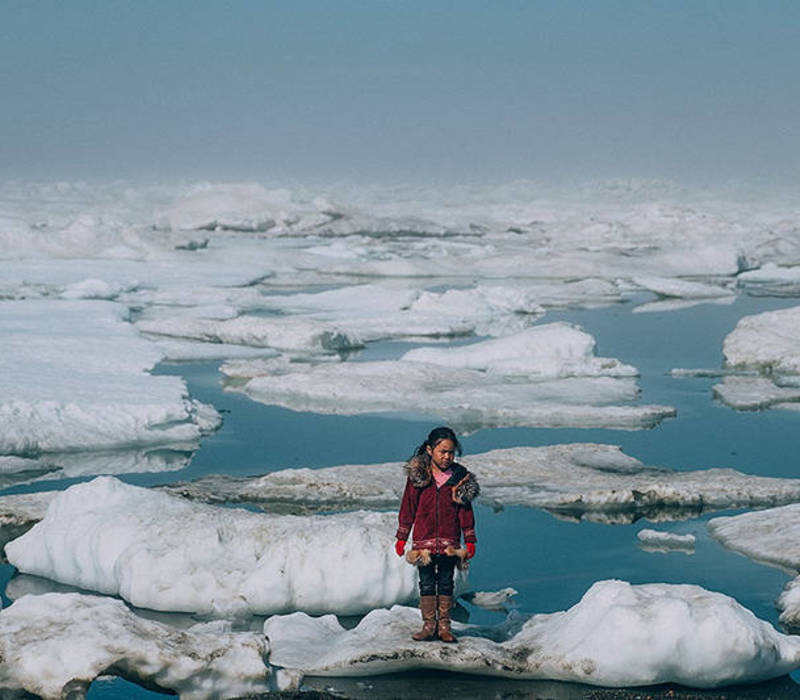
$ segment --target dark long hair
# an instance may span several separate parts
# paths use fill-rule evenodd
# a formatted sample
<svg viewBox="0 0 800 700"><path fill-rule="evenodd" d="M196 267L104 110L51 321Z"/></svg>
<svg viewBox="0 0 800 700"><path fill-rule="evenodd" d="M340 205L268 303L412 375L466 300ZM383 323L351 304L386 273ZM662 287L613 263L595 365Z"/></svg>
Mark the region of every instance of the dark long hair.
<svg viewBox="0 0 800 700"><path fill-rule="evenodd" d="M462 447L454 431L450 428L446 426L440 426L433 429L429 434L427 438L422 444L418 446L413 456L418 456L423 455L427 457L427 449L429 446L432 450L439 442L446 439L451 440L454 444L456 454L460 456L462 453Z"/></svg>

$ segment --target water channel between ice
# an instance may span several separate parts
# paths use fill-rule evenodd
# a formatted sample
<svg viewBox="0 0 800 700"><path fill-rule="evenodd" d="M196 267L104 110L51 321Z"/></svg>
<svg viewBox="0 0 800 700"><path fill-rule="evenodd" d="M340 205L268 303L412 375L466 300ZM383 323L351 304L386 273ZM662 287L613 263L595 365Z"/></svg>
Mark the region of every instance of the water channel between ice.
<svg viewBox="0 0 800 700"><path fill-rule="evenodd" d="M646 463L681 470L728 466L753 475L791 477L800 475L793 445L800 414L788 411L737 412L713 401L711 387L718 380L706 377L679 378L668 375L671 368L721 368L723 340L742 316L795 305L797 300L742 296L730 305L703 304L682 310L636 313L632 302L599 309L548 313L542 322L565 321L577 324L597 339L597 354L634 365L640 370L641 402L674 405L679 415L648 431L618 431L595 429L485 429L463 437L465 456L497 448L575 442L597 442L621 445L625 453ZM510 586L516 589L518 610L524 614L562 610L576 603L595 580L617 578L633 582L694 583L732 596L760 617L778 625L774 602L789 575L728 551L708 536L704 523L710 516L670 523L613 525L562 520L542 511L512 506L498 512L477 504L478 553L469 575L472 590L490 591ZM251 401L242 394L223 391L216 363L161 364L157 372L184 376L193 397L214 405L225 415L221 431L206 439L187 468L175 472L127 475L124 480L142 486L196 478L208 474L254 475L289 467L318 467L403 460L436 422L436 418L414 415L412 406L404 415L332 416L296 412ZM697 537L694 553L649 553L637 546L637 532L647 526ZM88 696L94 700L160 696L117 679L94 683ZM373 344L357 360L393 358L416 344L387 342ZM503 614L467 607L460 613L476 623L500 622ZM15 491L68 486L68 481ZM4 566L4 579L11 575L10 567Z"/></svg>

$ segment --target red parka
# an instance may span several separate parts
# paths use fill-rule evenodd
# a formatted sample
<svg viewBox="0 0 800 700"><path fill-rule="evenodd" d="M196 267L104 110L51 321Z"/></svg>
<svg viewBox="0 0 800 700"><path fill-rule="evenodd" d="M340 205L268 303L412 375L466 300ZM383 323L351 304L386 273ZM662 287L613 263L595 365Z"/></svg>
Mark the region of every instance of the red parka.
<svg viewBox="0 0 800 700"><path fill-rule="evenodd" d="M448 547L459 548L462 534L465 542L476 543L474 514L470 502L479 494L479 486L473 474L457 463L452 463L450 479L441 487L437 487L428 455L420 455L411 459L406 466L408 476L399 514L399 525L396 535L397 539L407 541L413 527L412 549L417 550L427 550L432 554L443 554Z"/></svg>

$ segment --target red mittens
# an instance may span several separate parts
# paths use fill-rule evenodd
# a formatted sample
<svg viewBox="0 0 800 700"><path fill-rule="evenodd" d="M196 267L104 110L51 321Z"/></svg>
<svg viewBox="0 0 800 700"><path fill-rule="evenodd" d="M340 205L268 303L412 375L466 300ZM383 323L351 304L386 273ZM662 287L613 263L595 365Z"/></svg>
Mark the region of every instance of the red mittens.
<svg viewBox="0 0 800 700"><path fill-rule="evenodd" d="M467 559L471 559L475 554L476 550L476 546L475 543L469 542L466 545L467 555Z"/></svg>
<svg viewBox="0 0 800 700"><path fill-rule="evenodd" d="M403 557L405 548L406 542L407 541L398 539L395 545L395 550L398 556ZM474 551L474 546L473 549Z"/></svg>

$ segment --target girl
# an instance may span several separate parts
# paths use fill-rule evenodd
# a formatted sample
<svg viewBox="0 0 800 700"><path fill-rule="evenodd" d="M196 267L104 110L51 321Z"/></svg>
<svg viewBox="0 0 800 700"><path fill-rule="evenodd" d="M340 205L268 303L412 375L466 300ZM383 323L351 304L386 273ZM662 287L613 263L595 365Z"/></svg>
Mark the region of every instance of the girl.
<svg viewBox="0 0 800 700"><path fill-rule="evenodd" d="M399 525L396 535L396 553L403 556L409 535L413 526L412 548L406 556L408 562L419 566L420 607L423 623L422 629L411 637L415 640L422 641L438 638L446 643L457 641L450 631L454 567L466 568L466 560L474 556L476 544L474 518L471 502L479 493L479 486L473 474L454 461L455 454L461 454L461 446L453 430L448 427L437 427L431 432L406 465L407 480L399 514ZM462 533L467 550L460 548Z"/></svg>

